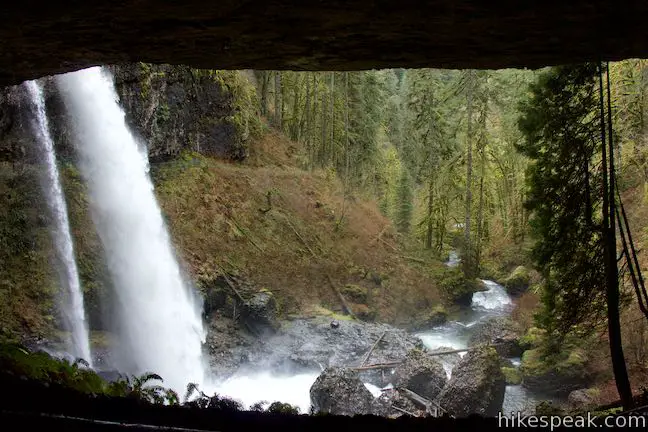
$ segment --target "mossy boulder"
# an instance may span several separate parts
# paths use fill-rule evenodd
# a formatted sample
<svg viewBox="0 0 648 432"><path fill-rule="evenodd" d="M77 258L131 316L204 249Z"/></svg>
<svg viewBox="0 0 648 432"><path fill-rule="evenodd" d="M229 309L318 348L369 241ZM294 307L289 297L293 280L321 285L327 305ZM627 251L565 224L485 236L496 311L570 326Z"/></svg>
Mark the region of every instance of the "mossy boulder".
<svg viewBox="0 0 648 432"><path fill-rule="evenodd" d="M546 354L542 348L535 348L524 352L520 368L524 386L532 391L548 395L564 397L573 391L585 387L591 378L586 367L588 358L584 350L580 348L573 348L552 354Z"/></svg>
<svg viewBox="0 0 648 432"><path fill-rule="evenodd" d="M343 296L348 300L360 304L366 304L368 297L368 292L366 288L358 285L350 284L346 284L340 291Z"/></svg>
<svg viewBox="0 0 648 432"><path fill-rule="evenodd" d="M522 377L518 369L514 367L502 367L501 369L506 381L507 385L517 385L521 384Z"/></svg>
<svg viewBox="0 0 648 432"><path fill-rule="evenodd" d="M521 355L523 351L518 340L521 333L519 325L509 318L503 317L493 317L478 326L471 337L469 343L470 345L487 344L493 344L498 353L503 357L517 357Z"/></svg>
<svg viewBox="0 0 648 432"><path fill-rule="evenodd" d="M519 295L526 291L529 287L531 279L530 271L526 267L522 266L518 266L512 271L510 275L503 280L503 285L511 295Z"/></svg>
<svg viewBox="0 0 648 432"><path fill-rule="evenodd" d="M453 371L451 379L443 389L435 401L455 417L465 417L472 414L477 414L483 416L496 416L502 409L506 385L505 377L501 369L501 362L500 357L494 348L486 346L479 346L469 351L462 359Z"/></svg>
<svg viewBox="0 0 648 432"><path fill-rule="evenodd" d="M443 305L439 304L426 313L421 314L421 315L414 319L411 325L412 330L418 331L419 330L424 330L428 329L445 324L448 319L448 313L446 309Z"/></svg>
<svg viewBox="0 0 648 432"><path fill-rule="evenodd" d="M457 268L452 268L444 271L440 278L439 284L443 295L449 303L465 306L470 306L472 302L472 297L475 292L484 291L485 289L478 279L474 279L466 278L461 270Z"/></svg>

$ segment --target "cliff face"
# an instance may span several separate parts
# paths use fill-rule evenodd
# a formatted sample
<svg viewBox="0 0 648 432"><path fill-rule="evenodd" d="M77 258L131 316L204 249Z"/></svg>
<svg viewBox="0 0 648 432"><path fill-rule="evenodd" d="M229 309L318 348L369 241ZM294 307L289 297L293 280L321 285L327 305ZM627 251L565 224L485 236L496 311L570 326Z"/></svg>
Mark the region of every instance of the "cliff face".
<svg viewBox="0 0 648 432"><path fill-rule="evenodd" d="M181 154L191 152L229 160L242 160L248 155L248 140L254 136L260 125L255 87L243 73L197 70L184 67L147 65L138 63L110 67L115 77L116 88L132 130L148 147L150 163L169 162ZM40 189L42 166L38 163L41 158L34 141L30 99L23 85L0 89L0 334L39 334L56 326L56 293L60 287L54 268L56 258L47 229L49 221L45 198ZM94 229L84 182L75 166L76 155L70 132L73 119L68 117L63 101L52 78L44 80L46 103L51 131L55 142L76 250L80 279L86 293L86 307L93 330L105 328L102 316L111 316L104 308L111 290L100 241Z"/></svg>
<svg viewBox="0 0 648 432"><path fill-rule="evenodd" d="M192 69L184 66L154 65L138 63L110 67L115 79L115 85L132 130L148 145L150 163L172 160L185 150L229 160L244 160L248 154L248 138L258 130L259 121L255 88L248 76L236 71L217 71ZM39 157L31 151L33 138L25 111L29 103L28 96L22 87L16 86L0 90L0 160L16 162L35 162ZM58 157L63 160L74 160L73 144L68 131L72 120L68 118L62 100L51 78L45 84L47 108Z"/></svg>
<svg viewBox="0 0 648 432"><path fill-rule="evenodd" d="M197 70L182 66L131 64L113 68L117 89L132 127L148 143L150 160L154 162L172 159L185 150L225 159L242 160L248 155L247 140L257 116L254 89L241 72Z"/></svg>

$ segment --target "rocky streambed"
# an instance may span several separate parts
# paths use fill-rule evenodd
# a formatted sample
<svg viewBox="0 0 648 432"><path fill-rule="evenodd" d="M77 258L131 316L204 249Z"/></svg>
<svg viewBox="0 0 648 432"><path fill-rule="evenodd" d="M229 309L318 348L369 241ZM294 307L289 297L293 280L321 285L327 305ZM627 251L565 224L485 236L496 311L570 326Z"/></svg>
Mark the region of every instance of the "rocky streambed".
<svg viewBox="0 0 648 432"><path fill-rule="evenodd" d="M279 400L299 406L302 412L314 411L348 415L373 414L386 416L450 414L459 417L474 414L493 416L500 411L531 411L535 404L534 398L519 384L508 384L503 370L517 370L521 353L517 340L518 335L508 319L512 303L504 288L491 281L484 281L487 290L474 294L472 308L463 312L458 320L415 334L384 324L342 320L337 321L327 317L301 318L280 322L275 321L271 296L265 293L252 300L257 306L248 309L257 311L235 320L224 316L212 320L207 344L210 354L211 369L218 378L215 391L239 400L248 406L259 401Z"/></svg>

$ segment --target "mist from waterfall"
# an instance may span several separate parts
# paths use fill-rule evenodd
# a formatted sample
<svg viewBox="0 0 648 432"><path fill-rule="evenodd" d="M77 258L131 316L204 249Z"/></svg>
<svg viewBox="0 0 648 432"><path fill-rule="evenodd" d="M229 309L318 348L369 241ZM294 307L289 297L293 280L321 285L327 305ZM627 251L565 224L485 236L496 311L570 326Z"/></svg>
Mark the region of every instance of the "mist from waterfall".
<svg viewBox="0 0 648 432"><path fill-rule="evenodd" d="M92 361L83 298L74 251L74 245L70 231L67 206L62 188L53 142L46 113L42 86L36 81L27 81L25 85L33 102L36 125L34 129L36 136L36 143L39 147L43 156L46 167L46 175L42 183L53 224L49 224L60 265L58 269L63 289L59 298L59 307L66 328L72 335L67 342L67 352L77 358L83 358L91 365Z"/></svg>
<svg viewBox="0 0 648 432"><path fill-rule="evenodd" d="M189 382L204 384L204 371L202 355L202 342L205 336L202 322L200 305L185 284L150 180L148 158L145 146L140 146L127 126L124 113L119 104L112 77L103 68L95 67L57 77L57 83L73 122L76 149L78 153L80 170L88 186L93 219L103 245L116 296L116 317L110 317L118 338L113 354L113 366L120 371L135 374L153 372L163 376L165 386L182 392Z"/></svg>

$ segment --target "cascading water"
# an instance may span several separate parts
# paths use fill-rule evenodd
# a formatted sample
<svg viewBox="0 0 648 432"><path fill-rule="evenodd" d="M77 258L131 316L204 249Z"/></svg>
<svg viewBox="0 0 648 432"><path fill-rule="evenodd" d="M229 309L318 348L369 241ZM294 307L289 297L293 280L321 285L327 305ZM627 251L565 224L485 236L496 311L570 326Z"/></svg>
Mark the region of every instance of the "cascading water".
<svg viewBox="0 0 648 432"><path fill-rule="evenodd" d="M190 382L204 384L204 371L202 355L202 343L204 336L200 307L184 283L160 209L157 203L149 173L148 158L145 149L141 150L126 124L124 112L119 105L112 78L106 70L97 67L59 76L57 82L67 108L74 119L74 129L81 170L89 189L93 218L103 245L117 298L115 323L118 343L112 365L123 372L134 373L155 372L164 378L165 385L180 391Z"/></svg>
<svg viewBox="0 0 648 432"><path fill-rule="evenodd" d="M82 358L88 362L92 363L83 299L74 252L74 246L69 226L68 213L56 160L55 150L49 128L49 123L46 113L42 87L37 81L27 81L25 85L32 99L36 121L36 141L42 151L47 169L45 180L43 184L47 198L48 207L54 222L51 230L58 257L61 263L60 270L61 280L64 290L59 301L62 316L67 329L71 334L67 349L69 354L77 358Z"/></svg>

